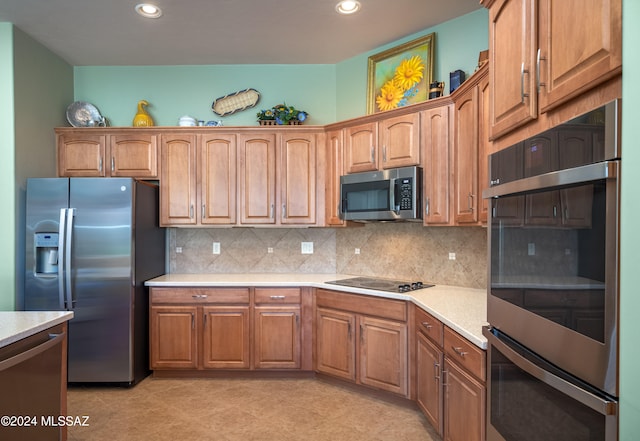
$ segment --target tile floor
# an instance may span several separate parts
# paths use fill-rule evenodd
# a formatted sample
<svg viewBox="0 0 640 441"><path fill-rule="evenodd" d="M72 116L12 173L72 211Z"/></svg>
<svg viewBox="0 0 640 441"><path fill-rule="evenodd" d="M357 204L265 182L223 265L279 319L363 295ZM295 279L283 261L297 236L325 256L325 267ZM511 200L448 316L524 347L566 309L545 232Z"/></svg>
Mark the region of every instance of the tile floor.
<svg viewBox="0 0 640 441"><path fill-rule="evenodd" d="M441 441L422 414L410 404L385 400L316 378L290 379L157 379L149 377L133 388L70 388L68 392L68 415L89 416L88 427L69 427L68 437L69 441L144 441L149 440L214 441L287 441L291 440L372 441L400 440L405 441Z"/></svg>

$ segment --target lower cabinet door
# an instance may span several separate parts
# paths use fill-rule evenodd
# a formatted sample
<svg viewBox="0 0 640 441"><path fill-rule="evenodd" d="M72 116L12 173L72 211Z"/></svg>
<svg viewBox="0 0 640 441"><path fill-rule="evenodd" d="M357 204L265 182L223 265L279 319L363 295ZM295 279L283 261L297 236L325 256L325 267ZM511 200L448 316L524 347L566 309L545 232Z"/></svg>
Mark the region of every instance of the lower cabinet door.
<svg viewBox="0 0 640 441"><path fill-rule="evenodd" d="M284 307L257 306L255 310L255 321L254 352L255 368L262 369L300 369L301 344L300 321L300 306Z"/></svg>
<svg viewBox="0 0 640 441"><path fill-rule="evenodd" d="M322 308L318 308L316 319L316 368L318 372L330 375L354 382L356 378L355 361L355 314Z"/></svg>
<svg viewBox="0 0 640 441"><path fill-rule="evenodd" d="M441 437L443 430L443 399L441 374L443 363L443 352L426 338L421 332L417 332L416 335L417 348L416 353L416 400L418 405L437 432Z"/></svg>
<svg viewBox="0 0 640 441"><path fill-rule="evenodd" d="M443 441L485 441L485 402L486 388L454 363L445 359L444 368L444 417L445 423Z"/></svg>
<svg viewBox="0 0 640 441"><path fill-rule="evenodd" d="M359 364L360 382L373 387L406 396L407 392L408 377L407 368L407 324L364 316L360 316L360 351Z"/></svg>
<svg viewBox="0 0 640 441"><path fill-rule="evenodd" d="M248 369L250 365L250 335L249 306L208 306L203 308L203 368L229 369Z"/></svg>
<svg viewBox="0 0 640 441"><path fill-rule="evenodd" d="M197 307L181 306L152 306L150 320L151 338L150 364L152 369L197 369L197 346L196 321Z"/></svg>

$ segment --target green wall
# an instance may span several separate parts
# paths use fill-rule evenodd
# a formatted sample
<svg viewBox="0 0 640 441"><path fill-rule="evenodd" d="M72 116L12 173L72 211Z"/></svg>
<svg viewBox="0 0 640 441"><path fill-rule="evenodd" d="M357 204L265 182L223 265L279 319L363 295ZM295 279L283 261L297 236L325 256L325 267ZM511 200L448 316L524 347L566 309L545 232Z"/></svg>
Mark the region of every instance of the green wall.
<svg viewBox="0 0 640 441"><path fill-rule="evenodd" d="M0 242L5 250L14 250L16 241L14 208L14 157L15 153L14 142L15 135L14 130L13 85L14 81L13 64L13 26L8 23L0 23L0 158L0 189L0 206L6 208L2 211L8 215L0 216ZM15 253L5 253L0 266L0 310L12 310L14 306L15 280Z"/></svg>
<svg viewBox="0 0 640 441"><path fill-rule="evenodd" d="M622 136L623 150L621 204L621 241L620 334L620 441L635 441L640 439L640 323L638 316L640 309L640 267L638 263L638 250L640 250L640 207L638 195L640 188L640 149L637 145L640 139L640 109L636 106L640 99L640 85L637 80L640 69L640 54L636 45L640 40L640 3L636 0L623 0L623 87Z"/></svg>
<svg viewBox="0 0 640 441"><path fill-rule="evenodd" d="M445 82L444 94L449 95L449 73L459 69L464 71L467 78L473 73L476 68L480 51L488 49L488 9L482 8L476 11L456 18L371 51L341 62L336 65L338 81L336 85L337 101L336 120L343 120L360 116L366 114L367 102L367 81L368 57L375 54L430 33L435 32L435 57L433 69L433 76L434 80Z"/></svg>
<svg viewBox="0 0 640 441"><path fill-rule="evenodd" d="M157 125L176 125L179 117L187 114L202 120L222 120L224 125L256 125L255 113L259 110L283 102L309 112L311 116L308 123L321 125L366 114L367 62L369 56L431 32L436 32L435 47L434 78L448 83L449 72L461 68L468 76L474 71L480 51L488 48L488 11L484 8L452 20L334 65L218 65L196 66L91 66L74 68L75 78L74 88L75 100L87 101L95 105L113 126L130 126L136 111L136 103L143 98L150 102L149 110ZM211 104L215 98L247 88L254 88L262 94L257 107L220 118L211 111Z"/></svg>
<svg viewBox="0 0 640 441"><path fill-rule="evenodd" d="M56 175L55 147L53 128L64 124L64 112L73 95L73 68L54 54L10 23L0 23L0 152L2 159L0 163L0 206L4 208L0 221L0 238L4 250L15 250L4 254L0 268L0 310L20 309L22 304L24 264L24 226L26 177L52 177Z"/></svg>

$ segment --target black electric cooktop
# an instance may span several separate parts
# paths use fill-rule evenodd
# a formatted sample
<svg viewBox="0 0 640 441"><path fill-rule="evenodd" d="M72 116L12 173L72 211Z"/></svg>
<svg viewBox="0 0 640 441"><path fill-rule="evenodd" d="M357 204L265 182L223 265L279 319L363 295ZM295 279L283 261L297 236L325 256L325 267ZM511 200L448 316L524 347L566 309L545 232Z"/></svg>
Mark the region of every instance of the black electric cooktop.
<svg viewBox="0 0 640 441"><path fill-rule="evenodd" d="M426 284L422 282L410 282L406 281L377 278L363 277L356 277L350 278L325 282L331 284L360 288L377 290L389 292L407 292L427 288L434 286L433 284Z"/></svg>

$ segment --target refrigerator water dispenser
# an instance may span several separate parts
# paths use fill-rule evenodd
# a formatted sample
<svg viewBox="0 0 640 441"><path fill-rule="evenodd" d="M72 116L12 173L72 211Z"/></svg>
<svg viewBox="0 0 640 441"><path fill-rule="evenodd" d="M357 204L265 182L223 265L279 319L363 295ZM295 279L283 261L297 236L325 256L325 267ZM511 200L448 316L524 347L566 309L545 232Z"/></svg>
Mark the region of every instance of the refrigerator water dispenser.
<svg viewBox="0 0 640 441"><path fill-rule="evenodd" d="M58 255L59 233L35 233L34 236L35 251L36 257L36 265L35 272L36 276L49 275L54 275L58 273Z"/></svg>

